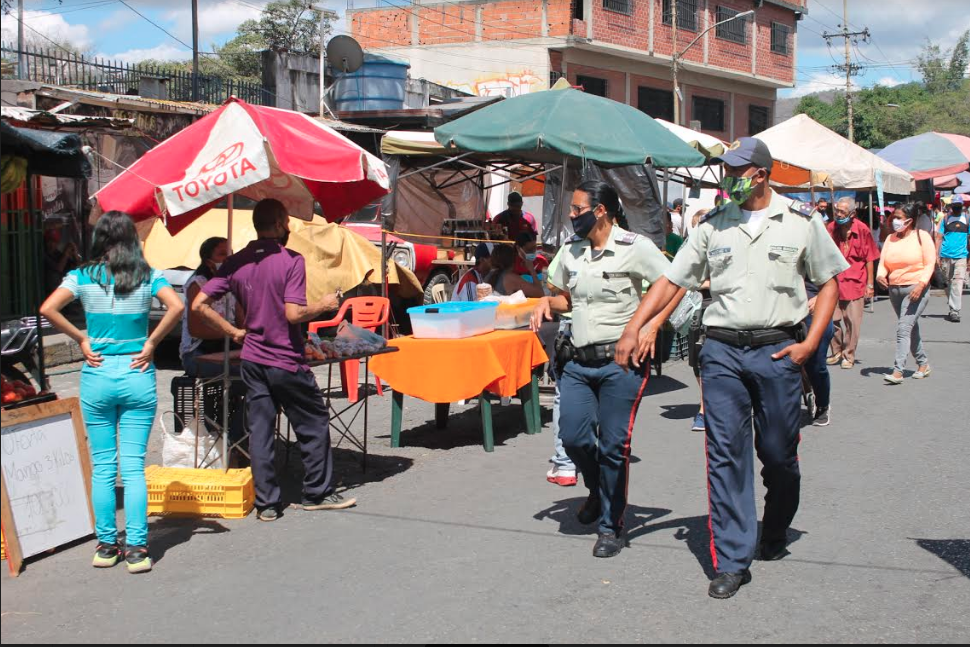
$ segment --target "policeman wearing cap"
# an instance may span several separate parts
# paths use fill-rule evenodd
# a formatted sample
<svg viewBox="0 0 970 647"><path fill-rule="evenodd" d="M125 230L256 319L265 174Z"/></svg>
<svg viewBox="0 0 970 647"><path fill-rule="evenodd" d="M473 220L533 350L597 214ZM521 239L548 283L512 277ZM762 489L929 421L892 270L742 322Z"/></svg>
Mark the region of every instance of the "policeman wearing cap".
<svg viewBox="0 0 970 647"><path fill-rule="evenodd" d="M567 455L582 473L589 495L577 515L582 524L598 523L598 538L592 554L606 558L616 556L624 546L623 529L631 435L636 413L646 382L644 366L636 365L632 371L614 364L615 347L624 326L636 310L644 283L659 280L670 263L650 240L621 228L615 222L620 212L618 195L610 186L600 181L585 181L572 193L571 218L575 236L563 247L555 273L550 272L548 282L561 293L541 299L531 321L535 331L555 313L572 312L571 340L557 339L556 358L561 399L559 433ZM660 317L644 330L644 340L653 340Z"/></svg>
<svg viewBox="0 0 970 647"><path fill-rule="evenodd" d="M705 312L706 341L700 355L706 425L707 470L713 566L717 574L709 588L710 597L729 598L750 579L749 567L759 547L757 511L755 502L752 443L763 466L761 474L767 490L760 548L761 559L772 560L786 556L787 532L799 504L800 475L797 452L800 416L801 368L817 348L839 297L835 277L848 266L820 219L807 205L791 204L768 186L773 161L766 145L756 138L741 138L718 160L724 164L723 188L730 200L708 214L685 244L664 277L650 288L618 344L615 360L624 366L631 356L639 354L637 330L685 288L696 289L709 278L712 302ZM820 287L811 328L806 332L801 324L808 314L804 277Z"/></svg>

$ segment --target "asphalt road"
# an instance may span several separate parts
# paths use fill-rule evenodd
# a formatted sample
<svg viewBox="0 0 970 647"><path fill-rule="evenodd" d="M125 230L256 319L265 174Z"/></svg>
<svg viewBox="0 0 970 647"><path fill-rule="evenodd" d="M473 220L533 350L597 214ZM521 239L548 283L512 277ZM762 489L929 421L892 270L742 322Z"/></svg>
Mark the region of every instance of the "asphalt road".
<svg viewBox="0 0 970 647"><path fill-rule="evenodd" d="M431 405L409 405L404 414L404 448L389 449L390 398L373 400L370 468L364 476L345 443L337 451L337 468L359 506L344 513L289 511L278 521L152 518L150 538L157 565L149 575L131 576L121 566L105 572L90 568L93 539L29 562L19 579L2 576L2 642L551 642L970 642L970 517L968 503L970 325L944 322L944 298L936 293L921 323L934 372L929 379L887 387L881 377L892 363L895 320L885 299L866 318L855 370L833 369L833 423L829 428L805 427L801 447L802 503L791 533L790 555L782 561L753 565L753 581L727 602L707 597L709 563L703 435L689 431L698 393L686 363L668 364L662 378L652 378L635 429L627 522L629 545L618 557L604 561L590 556L595 536L573 518L586 490L553 486L543 479L552 444L549 407L544 407L545 432L528 437L517 405L496 409L496 452L484 453L477 410L469 405L454 412L448 431L435 430ZM63 395L77 393L77 373L55 377ZM164 410L171 377L178 372L159 370L159 390ZM157 458L158 434L150 449Z"/></svg>

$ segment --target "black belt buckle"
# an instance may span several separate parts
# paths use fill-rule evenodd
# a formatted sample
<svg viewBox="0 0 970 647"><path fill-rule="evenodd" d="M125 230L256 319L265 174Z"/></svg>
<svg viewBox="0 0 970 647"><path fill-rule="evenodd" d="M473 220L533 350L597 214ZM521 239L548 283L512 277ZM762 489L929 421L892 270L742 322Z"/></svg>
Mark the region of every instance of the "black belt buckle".
<svg viewBox="0 0 970 647"><path fill-rule="evenodd" d="M752 331L748 330L736 330L737 335L738 345L740 347L754 347L754 336Z"/></svg>

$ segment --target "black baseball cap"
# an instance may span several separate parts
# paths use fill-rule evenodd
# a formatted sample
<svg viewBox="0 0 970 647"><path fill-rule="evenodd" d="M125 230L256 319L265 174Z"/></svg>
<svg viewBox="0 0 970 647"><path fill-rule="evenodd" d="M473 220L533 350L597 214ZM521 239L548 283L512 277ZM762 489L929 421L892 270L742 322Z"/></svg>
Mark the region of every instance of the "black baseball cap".
<svg viewBox="0 0 970 647"><path fill-rule="evenodd" d="M515 191L513 191L508 194L507 204L511 205L516 204L523 204L523 199L521 194Z"/></svg>
<svg viewBox="0 0 970 647"><path fill-rule="evenodd" d="M490 251L486 243L482 242L483 243L478 243L475 249L475 256L476 260L479 260L490 257Z"/></svg>
<svg viewBox="0 0 970 647"><path fill-rule="evenodd" d="M759 139L752 137L742 137L730 145L729 149L722 155L711 160L715 163L721 163L734 167L745 166L751 164L759 168L772 169L773 159L767 145Z"/></svg>

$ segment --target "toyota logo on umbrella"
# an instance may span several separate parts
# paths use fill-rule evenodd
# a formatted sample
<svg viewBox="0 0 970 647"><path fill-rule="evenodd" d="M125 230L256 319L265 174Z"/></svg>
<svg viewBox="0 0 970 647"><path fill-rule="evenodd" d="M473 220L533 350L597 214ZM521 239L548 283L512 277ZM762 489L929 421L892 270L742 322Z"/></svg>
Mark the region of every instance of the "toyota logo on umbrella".
<svg viewBox="0 0 970 647"><path fill-rule="evenodd" d="M205 174L230 164L242 156L244 148L244 142L237 142L219 153L217 156L201 167L199 175Z"/></svg>

